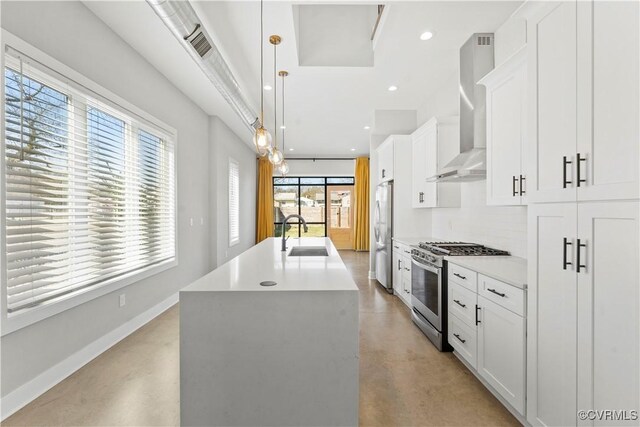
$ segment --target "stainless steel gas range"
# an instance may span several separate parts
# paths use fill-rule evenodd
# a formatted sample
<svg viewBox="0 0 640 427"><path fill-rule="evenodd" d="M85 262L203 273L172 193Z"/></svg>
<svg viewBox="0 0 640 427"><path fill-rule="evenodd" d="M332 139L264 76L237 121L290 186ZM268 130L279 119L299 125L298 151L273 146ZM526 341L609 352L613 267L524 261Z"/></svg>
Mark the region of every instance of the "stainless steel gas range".
<svg viewBox="0 0 640 427"><path fill-rule="evenodd" d="M458 242L424 242L412 248L412 278L411 282L412 298L412 318L414 322L421 330L434 344L441 351L451 351L451 347L447 341L447 263L444 259L445 256L481 256L510 255L505 251L489 248L478 244Z"/></svg>

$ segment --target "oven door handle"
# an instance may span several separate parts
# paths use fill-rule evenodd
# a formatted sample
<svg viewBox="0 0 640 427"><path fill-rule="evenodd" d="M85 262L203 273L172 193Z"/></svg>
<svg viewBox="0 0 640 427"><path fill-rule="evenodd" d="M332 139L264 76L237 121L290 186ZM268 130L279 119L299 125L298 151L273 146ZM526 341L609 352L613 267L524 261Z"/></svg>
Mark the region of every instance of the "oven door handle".
<svg viewBox="0 0 640 427"><path fill-rule="evenodd" d="M418 267L431 272L439 275L441 269L438 267L433 266L422 263L417 261L412 257L412 264L413 264Z"/></svg>

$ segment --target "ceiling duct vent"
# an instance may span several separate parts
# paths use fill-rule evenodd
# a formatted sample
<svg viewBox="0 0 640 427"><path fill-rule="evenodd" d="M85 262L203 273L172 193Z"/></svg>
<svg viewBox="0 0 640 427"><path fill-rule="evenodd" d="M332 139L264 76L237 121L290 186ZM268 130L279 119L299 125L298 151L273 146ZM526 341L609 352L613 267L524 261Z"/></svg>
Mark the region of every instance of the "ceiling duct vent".
<svg viewBox="0 0 640 427"><path fill-rule="evenodd" d="M478 36L477 39L477 45L480 46L490 46L492 41L492 37L490 36Z"/></svg>
<svg viewBox="0 0 640 427"><path fill-rule="evenodd" d="M200 29L200 25L198 24L194 33L187 38L187 40L195 50L198 55L202 58L210 51L212 47L206 36Z"/></svg>
<svg viewBox="0 0 640 427"><path fill-rule="evenodd" d="M228 103L241 119L252 131L260 126L260 120L248 102L224 58L204 27L199 23L201 22L189 1L165 0L147 0L147 2L205 74Z"/></svg>

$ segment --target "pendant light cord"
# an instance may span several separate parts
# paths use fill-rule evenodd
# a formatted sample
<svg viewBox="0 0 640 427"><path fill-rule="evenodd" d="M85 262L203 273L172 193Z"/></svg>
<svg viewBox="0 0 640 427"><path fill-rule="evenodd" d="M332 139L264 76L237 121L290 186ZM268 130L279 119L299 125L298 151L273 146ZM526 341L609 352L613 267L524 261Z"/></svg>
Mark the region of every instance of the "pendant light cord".
<svg viewBox="0 0 640 427"><path fill-rule="evenodd" d="M285 150L285 132L286 128L285 123L285 75L283 72L282 77L282 121L283 125L282 140L283 154Z"/></svg>
<svg viewBox="0 0 640 427"><path fill-rule="evenodd" d="M261 100L260 115L260 125L264 127L264 97L263 88L264 82L263 69L264 65L263 40L263 0L261 0L260 5L260 58L260 96Z"/></svg>
<svg viewBox="0 0 640 427"><path fill-rule="evenodd" d="M274 150L277 150L277 70L277 44L274 44L274 84L273 88L274 96L274 139L273 137L274 145Z"/></svg>

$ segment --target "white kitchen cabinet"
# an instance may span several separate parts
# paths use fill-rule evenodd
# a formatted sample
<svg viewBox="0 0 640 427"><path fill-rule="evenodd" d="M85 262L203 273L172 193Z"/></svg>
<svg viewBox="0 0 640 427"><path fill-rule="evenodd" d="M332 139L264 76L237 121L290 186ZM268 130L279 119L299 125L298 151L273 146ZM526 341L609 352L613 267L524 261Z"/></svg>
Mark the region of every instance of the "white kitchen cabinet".
<svg viewBox="0 0 640 427"><path fill-rule="evenodd" d="M578 328L577 375L578 407L598 410L615 409L640 409L640 283L638 263L640 259L638 238L639 234L639 202L599 202L579 204L577 214L577 235L582 246L576 248L575 266L584 265L577 274L577 316ZM638 425L638 421L628 421L625 425Z"/></svg>
<svg viewBox="0 0 640 427"><path fill-rule="evenodd" d="M575 1L548 2L527 20L527 54L528 79L530 107L528 134L529 159L527 188L529 200L533 202L549 202L570 201L576 199L576 187L571 178L574 174L577 143L576 127L577 101L577 86L576 54L577 38L576 13L577 5Z"/></svg>
<svg viewBox="0 0 640 427"><path fill-rule="evenodd" d="M381 183L393 180L394 158L394 136L392 135L387 138L376 150L378 158L377 167L378 165L377 174L377 182Z"/></svg>
<svg viewBox="0 0 640 427"><path fill-rule="evenodd" d="M526 203L526 174L524 168L523 154L526 137L526 45L479 81L486 86L487 130L487 205L520 205Z"/></svg>
<svg viewBox="0 0 640 427"><path fill-rule="evenodd" d="M402 291L402 272L403 274L402 259L403 261L402 253L399 249L399 245L395 242L392 247L394 247L392 259L392 264L393 272L392 277L394 294L400 296Z"/></svg>
<svg viewBox="0 0 640 427"><path fill-rule="evenodd" d="M410 247L400 242L394 241L393 246L393 284L394 294L400 298L407 306L411 307L411 251Z"/></svg>
<svg viewBox="0 0 640 427"><path fill-rule="evenodd" d="M592 1L578 1L578 7L578 153L581 159L575 170L581 174L574 179L579 186L577 193L578 200L634 199L639 197L640 97L640 2Z"/></svg>
<svg viewBox="0 0 640 427"><path fill-rule="evenodd" d="M638 275L639 243L639 201L537 204L529 206L529 255L527 356L528 364L527 419L533 425L577 425L577 409L637 409L640 401L640 340L640 280Z"/></svg>
<svg viewBox="0 0 640 427"><path fill-rule="evenodd" d="M528 19L528 80L530 105L529 132L528 198L532 202L590 201L639 198L640 88L640 36L639 21L640 2L565 1L547 3Z"/></svg>
<svg viewBox="0 0 640 427"><path fill-rule="evenodd" d="M448 324L448 340L458 356L465 361L476 375L484 380L491 390L510 406L511 411L521 417L525 415L526 390L525 386L526 372L526 342L525 291L512 285L478 273L449 261Z"/></svg>
<svg viewBox="0 0 640 427"><path fill-rule="evenodd" d="M526 322L523 317L481 296L478 296L479 320L477 328L477 370L480 376L488 383L515 409L521 414L524 414L525 406L525 344Z"/></svg>
<svg viewBox="0 0 640 427"><path fill-rule="evenodd" d="M460 188L459 183L452 182L444 183L428 182L427 180L437 174L439 169L459 154L459 122L457 117L438 118L434 117L421 126L411 135L413 148L412 169L413 180L412 185L412 204L414 208L453 207L460 207Z"/></svg>

